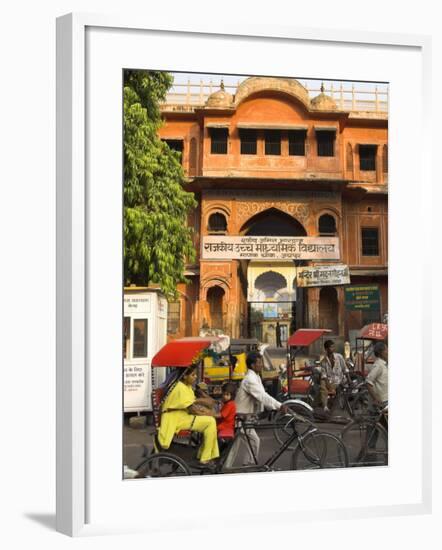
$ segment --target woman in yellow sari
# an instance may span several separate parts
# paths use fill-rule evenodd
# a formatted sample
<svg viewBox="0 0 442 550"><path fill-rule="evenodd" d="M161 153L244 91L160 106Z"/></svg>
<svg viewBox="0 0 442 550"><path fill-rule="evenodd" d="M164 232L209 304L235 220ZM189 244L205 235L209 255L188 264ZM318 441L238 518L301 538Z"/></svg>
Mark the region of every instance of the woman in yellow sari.
<svg viewBox="0 0 442 550"><path fill-rule="evenodd" d="M168 449L175 434L182 430L190 430L199 432L203 434L203 442L198 453L198 458L202 464L206 464L219 456L216 422L214 417L207 415L202 416L191 414L192 407L199 406L210 407L213 402L210 397L204 397L196 398L195 394L192 387L197 378L196 365L193 365L186 370L181 381L177 382L172 390L166 398L162 406L162 413L160 426L158 434L158 441L162 448Z"/></svg>

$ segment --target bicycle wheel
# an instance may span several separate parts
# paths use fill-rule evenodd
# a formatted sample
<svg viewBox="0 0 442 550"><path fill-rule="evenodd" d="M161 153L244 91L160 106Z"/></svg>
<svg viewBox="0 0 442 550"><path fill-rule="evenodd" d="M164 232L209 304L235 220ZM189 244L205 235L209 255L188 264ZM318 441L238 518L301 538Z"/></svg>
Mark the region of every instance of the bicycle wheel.
<svg viewBox="0 0 442 550"><path fill-rule="evenodd" d="M334 468L343 468L348 466L348 458L345 446L341 440L336 436L332 434L324 432L314 432L306 436L305 440L295 449L292 458L292 469L300 470L311 469Z"/></svg>
<svg viewBox="0 0 442 550"><path fill-rule="evenodd" d="M383 466L388 464L388 433L380 423L362 419L353 421L344 429L341 435L341 439L346 447L349 458L349 466Z"/></svg>
<svg viewBox="0 0 442 550"><path fill-rule="evenodd" d="M191 475L191 471L185 462L177 456L169 453L161 453L163 452L150 455L147 459L143 460L136 469L139 473L138 477L143 478L169 477L176 476L184 476Z"/></svg>
<svg viewBox="0 0 442 550"><path fill-rule="evenodd" d="M311 423L310 419L304 415L306 415L305 408L301 405L294 403L292 404L287 404L286 406L289 410L289 412L285 413L280 410L275 414L274 419L275 427L274 425L273 432L274 436L279 444L281 445L293 434L295 430L301 435ZM305 423L299 420L294 421L291 411L302 417L306 418ZM293 443L287 448L292 450L296 448L298 444L296 438Z"/></svg>

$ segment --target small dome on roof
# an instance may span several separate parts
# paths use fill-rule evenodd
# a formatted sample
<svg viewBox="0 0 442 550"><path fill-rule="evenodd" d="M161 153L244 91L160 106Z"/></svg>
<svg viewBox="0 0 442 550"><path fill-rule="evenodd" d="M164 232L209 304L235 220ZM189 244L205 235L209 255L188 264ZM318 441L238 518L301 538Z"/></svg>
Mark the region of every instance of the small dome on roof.
<svg viewBox="0 0 442 550"><path fill-rule="evenodd" d="M225 91L224 83L221 80L220 89L212 94L208 97L206 104L207 107L224 108L228 107L232 107L233 103L233 96Z"/></svg>
<svg viewBox="0 0 442 550"><path fill-rule="evenodd" d="M336 102L329 96L324 93L324 86L322 83L321 88L321 92L318 96L314 97L311 101L311 107L318 110L336 110L337 106Z"/></svg>

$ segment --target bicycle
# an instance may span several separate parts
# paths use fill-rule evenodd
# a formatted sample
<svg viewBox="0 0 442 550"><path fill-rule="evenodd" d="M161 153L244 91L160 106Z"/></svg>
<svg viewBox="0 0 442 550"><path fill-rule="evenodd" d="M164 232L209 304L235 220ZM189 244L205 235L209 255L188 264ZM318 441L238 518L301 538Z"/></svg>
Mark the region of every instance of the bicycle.
<svg viewBox="0 0 442 550"><path fill-rule="evenodd" d="M319 419L315 409L307 410L307 408L300 403L293 400L284 403L284 409L280 409L275 416L274 436L280 445L289 436L291 431L290 418L290 413L295 412L304 419L304 424L316 422L327 422L341 424L343 423L348 424L354 418L367 413L368 405L368 392L364 382L354 378L351 383L338 386L336 395L332 397L330 413L324 413L324 417ZM335 415L338 405L341 410L347 413L347 416ZM289 448L294 450L295 446L292 444ZM290 411L288 417L286 412L287 408Z"/></svg>
<svg viewBox="0 0 442 550"><path fill-rule="evenodd" d="M344 429L341 434L341 438L345 445L349 456L349 466L383 466L388 465L388 432L382 422L388 427L388 405L387 405L368 414L354 418Z"/></svg>

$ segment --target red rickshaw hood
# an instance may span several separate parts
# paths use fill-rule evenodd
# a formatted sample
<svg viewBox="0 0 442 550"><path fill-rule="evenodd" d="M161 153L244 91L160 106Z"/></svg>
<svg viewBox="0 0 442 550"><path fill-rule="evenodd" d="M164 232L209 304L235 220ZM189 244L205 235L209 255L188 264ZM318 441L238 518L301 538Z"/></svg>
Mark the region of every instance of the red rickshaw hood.
<svg viewBox="0 0 442 550"><path fill-rule="evenodd" d="M382 341L386 339L388 335L388 325L381 323L372 323L367 325L366 325L361 329L360 333L359 338L362 338L372 340L380 340Z"/></svg>
<svg viewBox="0 0 442 550"><path fill-rule="evenodd" d="M287 346L296 346L301 347L308 346L316 341L324 335L324 334L332 332L330 329L297 329L289 338L287 342Z"/></svg>
<svg viewBox="0 0 442 550"><path fill-rule="evenodd" d="M193 338L184 338L171 341L160 349L153 358L151 363L152 367L187 367L197 361L202 351L210 347L213 342L217 341L218 337L206 337L202 338L197 337Z"/></svg>

